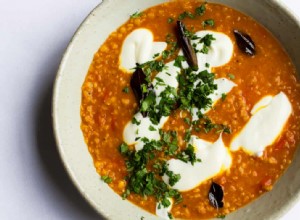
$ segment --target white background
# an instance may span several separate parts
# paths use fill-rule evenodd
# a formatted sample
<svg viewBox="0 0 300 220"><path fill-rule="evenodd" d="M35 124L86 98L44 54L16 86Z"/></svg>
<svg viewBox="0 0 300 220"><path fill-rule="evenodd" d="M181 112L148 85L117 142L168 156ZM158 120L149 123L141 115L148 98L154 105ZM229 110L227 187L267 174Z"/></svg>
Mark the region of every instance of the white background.
<svg viewBox="0 0 300 220"><path fill-rule="evenodd" d="M75 220L83 219L87 220L96 219L101 219L79 194L72 184L64 170L59 158L54 141L51 124L51 95L53 81L63 53L70 39L86 15L102 0L0 0L0 220L15 219L33 220L70 219ZM286 220L299 219L300 202L281 219ZM283 0L289 8L300 16L300 2L296 0Z"/></svg>

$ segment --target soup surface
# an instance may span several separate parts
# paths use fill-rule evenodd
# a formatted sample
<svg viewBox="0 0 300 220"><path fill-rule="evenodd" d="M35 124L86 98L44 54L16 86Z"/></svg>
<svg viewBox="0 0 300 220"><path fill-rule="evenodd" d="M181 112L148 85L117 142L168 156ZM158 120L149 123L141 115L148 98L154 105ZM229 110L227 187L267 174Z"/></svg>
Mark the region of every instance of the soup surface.
<svg viewBox="0 0 300 220"><path fill-rule="evenodd" d="M300 122L300 86L297 80L295 68L287 54L278 42L267 30L250 17L223 5L193 1L171 1L133 14L128 21L111 34L95 55L82 87L81 128L90 153L97 171L101 177L117 194L150 212L165 218L205 219L215 217L222 217L255 199L265 192L269 191L291 162L300 136L298 126ZM178 19L185 25L185 37L198 57L198 69L190 65L184 44L178 34ZM131 85L132 78L140 70L148 78L136 89ZM167 100L162 94L161 89L172 88ZM141 99L136 98L136 90L143 89L143 85L145 90ZM137 53L143 52L156 51L144 59ZM152 46L149 51L140 49L143 44ZM192 74L197 79L192 82L187 82ZM190 94L204 99L188 98ZM156 97L152 100L148 97L152 94ZM137 57L127 59L130 54ZM172 78L162 78L159 74ZM166 102L158 104L162 99ZM152 104L154 109L149 110Z"/></svg>

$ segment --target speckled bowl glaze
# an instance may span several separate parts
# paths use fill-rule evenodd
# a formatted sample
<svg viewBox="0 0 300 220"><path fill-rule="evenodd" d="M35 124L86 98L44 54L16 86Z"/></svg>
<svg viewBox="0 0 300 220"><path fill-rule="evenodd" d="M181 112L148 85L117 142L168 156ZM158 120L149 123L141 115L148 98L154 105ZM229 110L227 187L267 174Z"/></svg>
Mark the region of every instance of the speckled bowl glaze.
<svg viewBox="0 0 300 220"><path fill-rule="evenodd" d="M94 9L82 24L74 36L65 53L56 77L53 98L53 125L58 148L63 162L70 177L86 200L105 218L115 220L126 219L137 220L144 216L147 220L158 218L123 199L105 184L100 179L94 167L92 158L84 141L80 126L81 120L80 115L81 93L81 87L94 54L110 33L125 22L133 12L142 10L152 6L167 1L165 0L104 0L101 4ZM224 4L243 12L257 20L273 33L282 44L294 62L300 74L300 60L295 58L300 57L300 24L296 17L278 0L255 1L251 0L217 0L208 2L214 2ZM297 151L292 164L276 184L273 190L246 206L227 216L227 220L236 219L250 220L257 219L277 219L285 213L298 199L300 194L300 151Z"/></svg>

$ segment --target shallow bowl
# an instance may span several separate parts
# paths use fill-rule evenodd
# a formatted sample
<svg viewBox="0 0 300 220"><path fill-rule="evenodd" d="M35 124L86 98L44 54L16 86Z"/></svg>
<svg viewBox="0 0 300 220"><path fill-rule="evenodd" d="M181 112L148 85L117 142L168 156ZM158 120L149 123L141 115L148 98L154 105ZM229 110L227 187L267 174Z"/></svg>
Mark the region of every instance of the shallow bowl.
<svg viewBox="0 0 300 220"><path fill-rule="evenodd" d="M143 215L147 220L158 218L123 199L118 195L101 180L94 167L92 158L84 141L80 126L81 120L80 116L81 88L93 56L108 36L112 32L125 22L129 17L133 13L166 1L167 0L103 0L103 2L93 10L79 28L70 43L65 53L56 77L53 98L53 125L58 148L61 157L66 169L72 180L85 199L105 218L114 220L125 219L140 219ZM214 0L207 2L212 2L224 4L236 9L254 18L272 32L275 37L279 40L292 59L300 74L300 51L300 22L279 0L266 0L262 1L244 0ZM294 160L288 169L275 185L272 191L263 195L248 205L228 215L225 219L241 219L245 220L262 219L277 219L281 216L298 200L300 193L300 151L297 151Z"/></svg>

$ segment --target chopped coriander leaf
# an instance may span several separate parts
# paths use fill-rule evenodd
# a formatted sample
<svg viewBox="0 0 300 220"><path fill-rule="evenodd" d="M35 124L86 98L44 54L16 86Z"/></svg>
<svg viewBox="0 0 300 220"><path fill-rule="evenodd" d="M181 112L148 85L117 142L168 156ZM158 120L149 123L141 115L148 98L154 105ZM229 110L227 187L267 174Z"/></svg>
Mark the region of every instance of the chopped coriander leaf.
<svg viewBox="0 0 300 220"><path fill-rule="evenodd" d="M170 55L170 51L166 50L165 49L162 53L162 57L163 59L167 59Z"/></svg>
<svg viewBox="0 0 300 220"><path fill-rule="evenodd" d="M210 64L209 63L205 63L205 67L208 68L210 67Z"/></svg>
<svg viewBox="0 0 300 220"><path fill-rule="evenodd" d="M130 18L137 18L141 17L143 13L141 12L136 11L136 12L131 15L130 14Z"/></svg>
<svg viewBox="0 0 300 220"><path fill-rule="evenodd" d="M153 55L153 58L155 58L159 57L160 53L157 53Z"/></svg>
<svg viewBox="0 0 300 220"><path fill-rule="evenodd" d="M110 176L104 175L106 176L101 176L101 178L104 182L108 184L112 182L112 178L108 177Z"/></svg>
<svg viewBox="0 0 300 220"><path fill-rule="evenodd" d="M138 194L144 196L154 196L159 203L166 207L170 205L168 198L174 198L177 203L182 200L180 193L176 190L171 188L164 181L157 177L157 174L162 175L167 171L166 164L164 161L156 161L153 167L155 168L153 172L147 169L148 162L154 160L155 156L155 152L160 152L163 150L161 141L149 140L146 138L142 138L144 143L144 147L138 151L129 151L124 155L128 175L125 180L127 181L127 188L121 197L125 198L131 193ZM174 179L178 178L176 175Z"/></svg>
<svg viewBox="0 0 300 220"><path fill-rule="evenodd" d="M205 133L207 133L211 131L213 129L219 128L218 127L218 125L213 123L212 122L209 118L205 118L203 124Z"/></svg>
<svg viewBox="0 0 300 220"><path fill-rule="evenodd" d="M125 154L128 152L128 148L129 149L127 144L126 143L122 143L119 147L119 150L121 154Z"/></svg>
<svg viewBox="0 0 300 220"><path fill-rule="evenodd" d="M206 109L212 106L212 99L208 96L212 93L217 89L217 85L214 84L214 74L210 73L206 70L196 73L188 69L183 71L183 73L178 76L179 87L178 94L178 103L180 108L190 111L192 106L198 108L201 114L201 109Z"/></svg>
<svg viewBox="0 0 300 220"><path fill-rule="evenodd" d="M204 54L208 54L209 48L205 45L203 45L203 48L199 51Z"/></svg>
<svg viewBox="0 0 300 220"><path fill-rule="evenodd" d="M222 99L223 102L225 100L227 96L226 93L222 93L221 99Z"/></svg>
<svg viewBox="0 0 300 220"><path fill-rule="evenodd" d="M180 174L174 174L174 172L172 171L168 171L170 170L166 171L166 174L169 178L169 184L170 186L174 186L181 178Z"/></svg>
<svg viewBox="0 0 300 220"><path fill-rule="evenodd" d="M147 97L142 101L140 111L143 112L148 112L150 108L154 105L156 96L155 95L153 91L151 91Z"/></svg>
<svg viewBox="0 0 300 220"><path fill-rule="evenodd" d="M176 157L177 159L181 160L186 163L189 162L191 162L192 165L197 162L201 162L201 159L197 158L196 159L196 155L194 151L194 147L190 144L188 144L187 148L183 151L177 154Z"/></svg>
<svg viewBox="0 0 300 220"><path fill-rule="evenodd" d="M210 47L213 40L216 40L213 36L212 34L208 34L206 35L200 39L199 43L203 43L203 47L200 52L206 54L208 53L209 47Z"/></svg>
<svg viewBox="0 0 300 220"><path fill-rule="evenodd" d="M126 189L124 193L121 195L123 200L127 198L130 193L130 190L128 189Z"/></svg>
<svg viewBox="0 0 300 220"><path fill-rule="evenodd" d="M195 9L195 13L197 16L201 16L204 15L205 11L206 11L206 7L205 4L202 4L202 5L198 7Z"/></svg>
<svg viewBox="0 0 300 220"><path fill-rule="evenodd" d="M211 46L212 41L216 40L213 36L212 34L206 34L205 36L201 38L199 42L202 43L207 46Z"/></svg>
<svg viewBox="0 0 300 220"><path fill-rule="evenodd" d="M155 78L157 82L156 86L157 85L166 85L164 81L164 80L159 77L155 77Z"/></svg>
<svg viewBox="0 0 300 220"><path fill-rule="evenodd" d="M167 22L170 24L171 23L175 20L174 19L170 17L171 18L168 18Z"/></svg>
<svg viewBox="0 0 300 220"><path fill-rule="evenodd" d="M207 26L209 26L214 27L215 25L215 23L213 19L208 19L202 22L202 26L205 28Z"/></svg>
<svg viewBox="0 0 300 220"><path fill-rule="evenodd" d="M174 131L166 131L160 130L160 134L162 143L165 147L166 148L164 152L166 156L167 155L175 155L175 154L178 149L178 144L177 133Z"/></svg>
<svg viewBox="0 0 300 220"><path fill-rule="evenodd" d="M122 91L123 91L123 92L128 94L129 92L129 87L125 86L127 87L124 87Z"/></svg>
<svg viewBox="0 0 300 220"><path fill-rule="evenodd" d="M229 127L225 126L224 125L223 131L224 133L231 134L231 129Z"/></svg>
<svg viewBox="0 0 300 220"><path fill-rule="evenodd" d="M185 118L183 119L186 124L191 125L192 122L191 122L190 118Z"/></svg>
<svg viewBox="0 0 300 220"><path fill-rule="evenodd" d="M182 20L188 17L189 18L193 19L194 17L195 19L195 15L190 12L186 11L185 11L178 16L178 20Z"/></svg>
<svg viewBox="0 0 300 220"><path fill-rule="evenodd" d="M228 73L227 76L232 80L236 79L235 78L235 75L230 73Z"/></svg>
<svg viewBox="0 0 300 220"><path fill-rule="evenodd" d="M141 121L139 121L134 117L133 116L131 123L132 121L132 124L140 125Z"/></svg>
<svg viewBox="0 0 300 220"><path fill-rule="evenodd" d="M226 215L222 214L220 215L218 215L217 218L224 219L226 218Z"/></svg>
<svg viewBox="0 0 300 220"><path fill-rule="evenodd" d="M186 130L185 133L184 140L187 142L189 142L191 138L191 130Z"/></svg>
<svg viewBox="0 0 300 220"><path fill-rule="evenodd" d="M148 129L150 130L148 131L156 131L157 129L151 125L150 125Z"/></svg>
<svg viewBox="0 0 300 220"><path fill-rule="evenodd" d="M144 220L146 218L142 216L140 219L140 220Z"/></svg>
<svg viewBox="0 0 300 220"><path fill-rule="evenodd" d="M171 204L170 200L169 199L165 197L165 198L162 199L161 204L164 208L165 206L165 208L170 206Z"/></svg>
<svg viewBox="0 0 300 220"><path fill-rule="evenodd" d="M174 66L181 68L182 68L182 62L187 60L185 58L184 56L177 56L176 60L175 58Z"/></svg>
<svg viewBox="0 0 300 220"><path fill-rule="evenodd" d="M169 211L168 214L169 219L173 219L173 217L171 213Z"/></svg>

